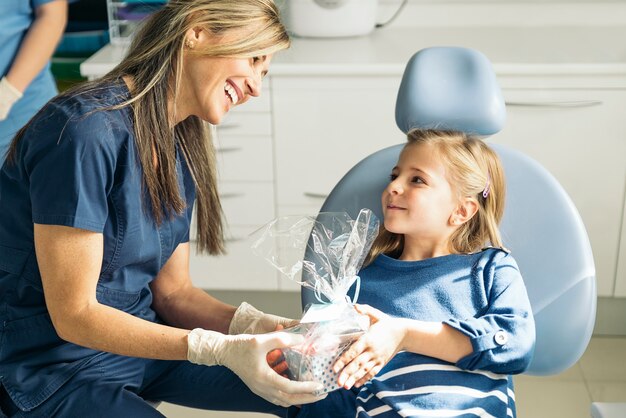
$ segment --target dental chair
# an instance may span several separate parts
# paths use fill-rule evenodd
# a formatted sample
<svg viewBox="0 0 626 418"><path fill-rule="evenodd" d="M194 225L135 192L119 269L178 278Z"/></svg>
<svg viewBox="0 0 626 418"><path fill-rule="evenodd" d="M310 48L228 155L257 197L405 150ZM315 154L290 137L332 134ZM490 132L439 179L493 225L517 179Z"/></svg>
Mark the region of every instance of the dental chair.
<svg viewBox="0 0 626 418"><path fill-rule="evenodd" d="M536 325L536 348L534 357L526 373L533 375L558 374L575 364L584 352L591 337L596 314L596 293L595 270L590 244L582 221L570 198L552 175L537 162L517 151L496 143L489 143L502 160L507 182L507 191L505 212L501 225L503 241L518 263L527 288ZM504 101L491 65L485 56L475 50L451 47L438 47L421 50L410 59L404 72L396 104L396 123L403 133L415 128L457 130L485 137L496 133L503 127L506 115ZM322 212L347 212L354 220L362 207L371 209L382 220L381 194L388 182L388 175L396 163L403 143L379 151L365 158L347 173L334 188L321 208ZM316 301L312 290L303 288L301 295L303 306Z"/></svg>

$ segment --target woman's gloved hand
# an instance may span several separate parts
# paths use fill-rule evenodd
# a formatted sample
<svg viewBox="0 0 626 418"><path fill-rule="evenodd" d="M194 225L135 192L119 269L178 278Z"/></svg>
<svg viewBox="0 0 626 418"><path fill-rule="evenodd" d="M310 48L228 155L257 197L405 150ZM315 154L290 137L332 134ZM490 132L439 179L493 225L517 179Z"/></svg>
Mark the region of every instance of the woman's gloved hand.
<svg viewBox="0 0 626 418"><path fill-rule="evenodd" d="M230 324L228 333L231 335L244 334L261 334L276 331L278 324L285 328L297 325L299 321L270 314L260 311L250 304L243 302L236 311Z"/></svg>
<svg viewBox="0 0 626 418"><path fill-rule="evenodd" d="M291 381L279 375L271 369L266 360L267 353L276 348L281 348L296 345L302 342L303 337L280 332L263 335L226 335L213 331L209 331L197 328L188 333L188 360L193 363L210 366L215 365L222 365L227 367L239 376L244 383L257 395L273 403L284 407L314 402L323 399L326 395L316 396L312 393L323 390L323 385L315 382L301 382Z"/></svg>
<svg viewBox="0 0 626 418"><path fill-rule="evenodd" d="M4 77L0 81L0 121L6 119L13 104L24 95L16 88Z"/></svg>

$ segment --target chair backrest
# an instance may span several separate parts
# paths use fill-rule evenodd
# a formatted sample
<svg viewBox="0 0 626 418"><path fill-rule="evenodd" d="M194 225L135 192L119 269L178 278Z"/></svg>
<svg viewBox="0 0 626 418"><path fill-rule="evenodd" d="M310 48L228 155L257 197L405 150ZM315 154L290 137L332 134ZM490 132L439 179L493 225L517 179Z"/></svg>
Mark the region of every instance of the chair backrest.
<svg viewBox="0 0 626 418"><path fill-rule="evenodd" d="M536 347L535 354L527 373L541 375L556 374L572 366L582 355L591 337L595 320L596 304L595 270L590 243L581 219L571 200L555 178L536 161L514 150L499 144L491 143L503 163L507 185L506 206L501 228L504 243L512 252L521 270L528 292L536 324ZM396 163L404 143L378 151L364 159L348 172L334 188L322 207L321 212L346 212L354 219L361 208L371 208L382 220L381 194L388 182L388 175ZM478 114L477 119L486 118L492 120L485 130L498 132L504 117L499 111L490 115ZM302 294L303 306L313 301L313 294L304 288ZM401 116L398 125L406 131L416 126L411 122L407 123ZM482 124L474 119L467 125L473 133ZM459 124L459 118L453 118L452 125L457 130L466 121ZM403 81L403 95L412 87ZM437 126L450 129L444 122L437 122ZM398 106L406 105L399 95ZM424 126L429 118L415 123ZM405 75L416 68L407 68ZM429 117L442 119L437 114ZM430 65L431 72L437 70ZM499 121L493 122L494 115ZM450 52L457 54L457 49ZM407 115L413 114L402 110Z"/></svg>

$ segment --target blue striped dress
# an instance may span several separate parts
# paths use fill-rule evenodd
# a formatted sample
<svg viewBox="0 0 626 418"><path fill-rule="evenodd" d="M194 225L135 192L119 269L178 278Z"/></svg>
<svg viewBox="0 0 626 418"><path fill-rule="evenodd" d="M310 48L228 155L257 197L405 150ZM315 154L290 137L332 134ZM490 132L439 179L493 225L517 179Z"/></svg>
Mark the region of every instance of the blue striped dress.
<svg viewBox="0 0 626 418"><path fill-rule="evenodd" d="M304 405L297 417L352 417L362 418L369 417L516 417L515 400L511 375L523 372L529 364L534 350L535 336L534 322L526 290L517 265L512 256L503 250L488 248L478 253L465 255L455 254L418 261L401 261L382 255L360 272L361 288L358 303L371 305L392 316L446 323L469 337L474 351L454 364L415 353L400 352L365 386L348 391L341 389L331 393L326 399L311 405Z"/></svg>

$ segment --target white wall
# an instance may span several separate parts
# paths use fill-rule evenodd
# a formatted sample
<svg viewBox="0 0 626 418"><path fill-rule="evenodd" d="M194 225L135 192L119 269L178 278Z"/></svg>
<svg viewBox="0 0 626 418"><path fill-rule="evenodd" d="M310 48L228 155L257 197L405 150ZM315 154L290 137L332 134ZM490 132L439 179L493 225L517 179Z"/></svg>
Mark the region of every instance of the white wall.
<svg viewBox="0 0 626 418"><path fill-rule="evenodd" d="M626 0L605 0L601 1L585 0L409 0L408 4L393 23L394 26L474 26L487 24L493 26L520 25L520 24L533 26L553 24L564 25L617 25L626 23ZM379 21L383 22L390 18L403 0L380 0Z"/></svg>

